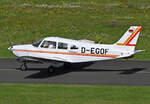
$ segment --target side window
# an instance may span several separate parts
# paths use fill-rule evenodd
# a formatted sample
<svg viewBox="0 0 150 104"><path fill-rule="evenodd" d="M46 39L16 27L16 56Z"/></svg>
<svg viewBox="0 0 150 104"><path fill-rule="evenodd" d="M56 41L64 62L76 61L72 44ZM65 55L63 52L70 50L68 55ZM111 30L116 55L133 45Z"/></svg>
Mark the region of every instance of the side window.
<svg viewBox="0 0 150 104"><path fill-rule="evenodd" d="M48 48L56 49L56 42L52 41L49 41L49 47Z"/></svg>
<svg viewBox="0 0 150 104"><path fill-rule="evenodd" d="M77 49L79 48L75 45L73 45L69 48L72 49Z"/></svg>
<svg viewBox="0 0 150 104"><path fill-rule="evenodd" d="M52 41L44 41L41 46L43 48L48 48L55 49L56 47L56 42Z"/></svg>
<svg viewBox="0 0 150 104"><path fill-rule="evenodd" d="M58 45L58 49L67 49L68 48L68 44L66 43L59 42Z"/></svg>

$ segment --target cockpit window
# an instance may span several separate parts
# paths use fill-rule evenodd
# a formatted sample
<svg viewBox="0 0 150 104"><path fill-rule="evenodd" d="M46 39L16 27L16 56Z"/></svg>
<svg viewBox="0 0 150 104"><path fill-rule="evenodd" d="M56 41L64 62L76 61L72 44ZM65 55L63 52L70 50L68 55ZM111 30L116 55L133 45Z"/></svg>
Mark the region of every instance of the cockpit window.
<svg viewBox="0 0 150 104"><path fill-rule="evenodd" d="M69 48L72 49L77 49L79 48L75 45L73 45Z"/></svg>
<svg viewBox="0 0 150 104"><path fill-rule="evenodd" d="M41 46L43 48L47 48L56 49L56 42L52 41L44 41Z"/></svg>
<svg viewBox="0 0 150 104"><path fill-rule="evenodd" d="M40 40L32 44L33 46L38 47L43 40L44 39L40 39Z"/></svg>
<svg viewBox="0 0 150 104"><path fill-rule="evenodd" d="M68 44L66 43L59 42L58 45L58 49L67 49L68 48Z"/></svg>

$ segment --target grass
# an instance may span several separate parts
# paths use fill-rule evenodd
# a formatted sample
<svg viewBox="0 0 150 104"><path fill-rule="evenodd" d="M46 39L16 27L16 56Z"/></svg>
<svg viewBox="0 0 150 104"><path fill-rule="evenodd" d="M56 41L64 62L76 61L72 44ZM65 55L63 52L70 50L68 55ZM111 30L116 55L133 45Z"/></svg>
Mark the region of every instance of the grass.
<svg viewBox="0 0 150 104"><path fill-rule="evenodd" d="M114 1L110 0L78 0L74 1L70 0L13 0L0 0L0 40L1 38L0 45L0 57L3 58L14 57L7 49L10 45L7 39L9 39L16 44L20 44L31 43L40 39L41 38L49 36L56 36L75 39L81 39L85 38L89 35L89 39L93 40L97 42L100 40L104 43L109 44L116 42L131 25L142 25L143 27L141 35L136 49L142 49L146 51L138 55L132 59L146 60L150 60L150 50L149 46L150 32L149 26L150 27L149 19L150 13L149 8L150 4L150 0L118 0Z"/></svg>
<svg viewBox="0 0 150 104"><path fill-rule="evenodd" d="M149 100L150 94L150 87L146 87L122 86L100 86L80 85L58 85L38 84L2 84L1 82L0 87L0 104L30 104L28 103L37 104L149 104L150 102L150 98Z"/></svg>

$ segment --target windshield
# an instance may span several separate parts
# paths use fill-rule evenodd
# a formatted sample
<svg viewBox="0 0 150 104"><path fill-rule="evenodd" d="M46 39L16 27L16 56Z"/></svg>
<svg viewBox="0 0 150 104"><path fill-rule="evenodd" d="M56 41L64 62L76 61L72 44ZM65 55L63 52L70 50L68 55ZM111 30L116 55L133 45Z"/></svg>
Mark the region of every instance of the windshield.
<svg viewBox="0 0 150 104"><path fill-rule="evenodd" d="M40 40L32 44L33 46L38 47L43 40L44 39L40 39Z"/></svg>

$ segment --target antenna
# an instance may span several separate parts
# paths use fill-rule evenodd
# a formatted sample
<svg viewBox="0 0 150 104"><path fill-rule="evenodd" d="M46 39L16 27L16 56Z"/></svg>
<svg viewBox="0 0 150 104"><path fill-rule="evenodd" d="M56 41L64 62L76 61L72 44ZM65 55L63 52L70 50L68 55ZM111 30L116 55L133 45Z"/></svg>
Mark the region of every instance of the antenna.
<svg viewBox="0 0 150 104"><path fill-rule="evenodd" d="M102 43L102 40L101 40L97 43L100 44Z"/></svg>

